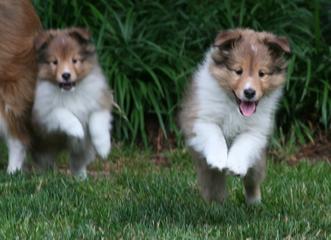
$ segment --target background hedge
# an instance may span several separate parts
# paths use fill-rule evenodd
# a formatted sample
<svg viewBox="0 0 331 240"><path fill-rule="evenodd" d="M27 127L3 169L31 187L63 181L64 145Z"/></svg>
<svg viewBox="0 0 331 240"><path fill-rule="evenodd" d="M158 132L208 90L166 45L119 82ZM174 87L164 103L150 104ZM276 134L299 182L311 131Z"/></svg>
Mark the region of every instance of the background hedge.
<svg viewBox="0 0 331 240"><path fill-rule="evenodd" d="M173 135L179 137L176 125L176 112L186 83L198 63L218 32L225 29L239 27L247 27L259 30L264 30L287 36L290 40L293 52L289 66L285 97L281 103L281 107L277 117L278 127L276 133L277 138L302 142L314 138L314 130L319 129L325 130L330 129L331 110L330 85L331 67L331 48L328 44L330 29L330 1L305 0L263 0L259 1L239 0L210 1L192 0L167 1L99 0L67 0L55 1L33 0L45 28L58 28L77 25L87 27L93 32L101 63L108 77L110 86L114 89L116 100L122 110L116 113L114 136L115 140L134 143L142 140L147 146L148 140L148 129L161 129L165 136Z"/></svg>

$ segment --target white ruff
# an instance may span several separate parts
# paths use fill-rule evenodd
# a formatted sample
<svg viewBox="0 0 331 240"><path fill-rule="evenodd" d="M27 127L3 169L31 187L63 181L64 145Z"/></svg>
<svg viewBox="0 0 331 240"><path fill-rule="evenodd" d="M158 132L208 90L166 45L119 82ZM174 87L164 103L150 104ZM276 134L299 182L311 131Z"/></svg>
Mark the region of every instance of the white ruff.
<svg viewBox="0 0 331 240"><path fill-rule="evenodd" d="M208 164L212 167L222 170L227 169L242 176L246 175L248 169L254 165L255 161L259 159L263 150L267 144L268 138L272 131L275 111L279 100L282 94L282 87L265 96L260 100L255 113L250 117L245 117L240 114L236 101L229 96L220 86L210 73L208 68L211 60L211 51L209 51L206 56L204 61L196 73L193 80L197 87L194 95L198 100L198 116L193 126L193 131L196 135L188 140L188 145L205 156Z"/></svg>

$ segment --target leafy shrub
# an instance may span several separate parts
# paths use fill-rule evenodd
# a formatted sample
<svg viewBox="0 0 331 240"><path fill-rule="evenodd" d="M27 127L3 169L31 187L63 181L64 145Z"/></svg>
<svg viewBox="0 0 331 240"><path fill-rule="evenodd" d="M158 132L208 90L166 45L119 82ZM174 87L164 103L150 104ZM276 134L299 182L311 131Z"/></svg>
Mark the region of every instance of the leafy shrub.
<svg viewBox="0 0 331 240"><path fill-rule="evenodd" d="M108 77L110 86L114 89L116 99L121 109L116 116L114 132L117 140L132 142L139 140L148 143L146 130L154 119L165 135L178 132L176 125L176 111L187 81L219 30L238 27L247 27L259 30L264 30L287 36L290 40L293 52L289 66L285 97L282 102L278 117L279 128L278 132L286 135L290 132L301 141L313 137L311 133L312 126L326 129L330 127L331 112L330 83L331 48L323 37L324 25L320 21L320 15L325 9L322 1L284 0L263 0L259 1L239 0L209 1L190 0L168 1L98 0L69 0L55 1L33 0L46 29L76 25L89 27L93 33L99 53L100 61Z"/></svg>

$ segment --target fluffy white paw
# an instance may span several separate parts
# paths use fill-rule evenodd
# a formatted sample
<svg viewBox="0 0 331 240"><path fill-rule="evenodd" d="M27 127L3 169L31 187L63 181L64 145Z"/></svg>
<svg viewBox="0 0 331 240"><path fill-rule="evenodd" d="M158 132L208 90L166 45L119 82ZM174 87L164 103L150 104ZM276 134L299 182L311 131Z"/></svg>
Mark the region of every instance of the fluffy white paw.
<svg viewBox="0 0 331 240"><path fill-rule="evenodd" d="M247 161L244 160L246 159L241 159L240 157L236 157L236 158L229 157L227 164L227 166L226 166L229 172L235 175L239 175L240 177L244 177L247 173L249 167Z"/></svg>
<svg viewBox="0 0 331 240"><path fill-rule="evenodd" d="M214 154L207 156L206 159L207 164L212 168L215 168L221 171L225 169L226 167L226 154Z"/></svg>
<svg viewBox="0 0 331 240"><path fill-rule="evenodd" d="M10 174L14 174L22 169L22 166L10 165L7 167L7 173Z"/></svg>
<svg viewBox="0 0 331 240"><path fill-rule="evenodd" d="M261 201L261 196L256 196L258 197L246 197L246 203L249 205L256 205L261 204L262 200Z"/></svg>
<svg viewBox="0 0 331 240"><path fill-rule="evenodd" d="M94 140L95 147L98 154L101 158L105 159L109 155L111 148L111 143L110 139L106 138L102 139L98 139Z"/></svg>
<svg viewBox="0 0 331 240"><path fill-rule="evenodd" d="M100 157L105 159L109 155L111 148L111 139L110 135L111 123L111 116L109 111L106 110L93 113L90 118L89 125L90 134L92 138L93 146L94 144L95 149Z"/></svg>
<svg viewBox="0 0 331 240"><path fill-rule="evenodd" d="M24 145L19 140L10 138L8 140L8 148L9 154L8 152L9 158L7 170L7 173L12 174L22 169L24 160L26 156L26 150Z"/></svg>
<svg viewBox="0 0 331 240"><path fill-rule="evenodd" d="M68 110L63 108L58 108L54 110L45 118L45 123L48 128L49 131L55 131L59 130L73 137L82 139L83 137L84 139L84 129L81 123L77 117L72 113Z"/></svg>
<svg viewBox="0 0 331 240"><path fill-rule="evenodd" d="M86 168L84 168L77 171L74 171L72 172L74 176L75 176L77 180L86 180L88 177Z"/></svg>
<svg viewBox="0 0 331 240"><path fill-rule="evenodd" d="M76 138L83 139L85 134L84 135L84 130L80 122L78 121L75 123L73 123L67 126L66 130L67 134Z"/></svg>

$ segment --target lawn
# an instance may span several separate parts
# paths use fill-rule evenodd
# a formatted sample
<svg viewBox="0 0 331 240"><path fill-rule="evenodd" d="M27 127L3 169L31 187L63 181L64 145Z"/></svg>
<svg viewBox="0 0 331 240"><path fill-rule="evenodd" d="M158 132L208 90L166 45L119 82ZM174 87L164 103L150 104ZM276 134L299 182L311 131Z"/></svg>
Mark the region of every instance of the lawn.
<svg viewBox="0 0 331 240"><path fill-rule="evenodd" d="M305 161L293 168L283 163L273 163L269 160L268 176L263 186L263 205L250 207L245 205L241 182L238 178L232 178L229 182L230 196L224 205L208 204L203 201L198 193L194 168L186 151L178 150L166 153L169 163L164 166L155 163L150 152L134 150L124 150L119 148L113 152L109 162L97 162L89 179L85 181L79 181L61 172L40 175L34 174L18 174L10 177L1 170L0 177L0 239L120 239L280 239L331 239L331 165L324 162L311 165ZM2 170L6 162L2 161Z"/></svg>

